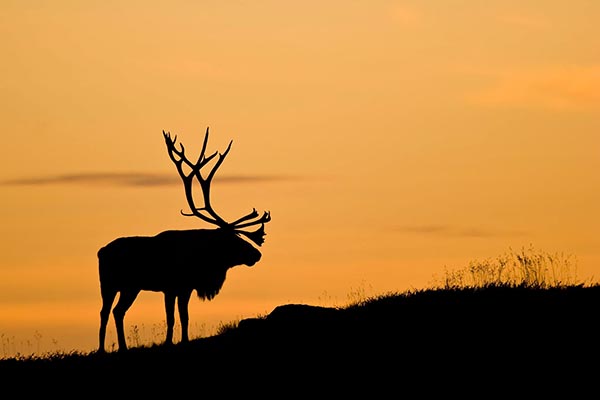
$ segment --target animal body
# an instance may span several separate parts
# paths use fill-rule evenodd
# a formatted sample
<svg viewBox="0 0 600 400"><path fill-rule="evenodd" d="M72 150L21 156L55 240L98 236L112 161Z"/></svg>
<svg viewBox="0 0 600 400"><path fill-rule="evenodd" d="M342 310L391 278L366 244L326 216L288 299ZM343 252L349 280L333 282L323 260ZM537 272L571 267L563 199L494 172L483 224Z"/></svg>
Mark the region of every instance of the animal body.
<svg viewBox="0 0 600 400"><path fill-rule="evenodd" d="M185 158L183 145L180 150L175 149L175 140L163 131L171 159L176 165L182 179L191 213L183 215L195 216L218 226L214 229L168 230L153 236L134 236L117 238L97 251L102 305L100 313L99 352L105 352L106 328L112 311L115 322L119 351L127 350L124 328L124 316L141 291L163 292L164 296L167 329L165 343L172 344L176 302L180 318L182 342L189 341L188 328L189 320L188 305L193 290L201 300L211 300L219 293L225 281L228 270L239 265L254 266L261 258L261 252L256 248L264 242L264 223L270 221L270 213L266 212L260 217L255 210L231 223L225 222L212 208L208 194L210 182L214 173L229 150L219 156L218 161L205 179L199 171L218 153L208 157L204 156L208 134L207 128L202 154L195 165ZM194 204L192 189L193 179L199 180L204 196L204 207L198 209ZM256 231L246 231L241 228L261 224ZM184 173L183 164L187 165L191 172ZM118 293L119 297L116 306L111 308Z"/></svg>

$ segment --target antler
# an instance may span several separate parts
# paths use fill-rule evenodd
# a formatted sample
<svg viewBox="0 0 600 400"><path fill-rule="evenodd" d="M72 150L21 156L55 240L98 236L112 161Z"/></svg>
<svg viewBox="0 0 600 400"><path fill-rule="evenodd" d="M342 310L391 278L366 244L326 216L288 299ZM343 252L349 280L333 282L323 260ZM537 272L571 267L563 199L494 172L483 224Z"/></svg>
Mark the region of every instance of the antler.
<svg viewBox="0 0 600 400"><path fill-rule="evenodd" d="M180 212L186 216L195 216L205 221L220 227L225 227L230 225L225 221L215 212L210 203L210 184L216 171L228 153L231 147L232 142L231 140L225 152L221 154L215 152L206 158L205 154L208 138L209 129L207 128L201 152L196 163L193 163L186 157L184 145L179 142L180 150L175 147L177 136L171 138L170 132L163 132L169 156L175 165L184 185L186 199L192 213L188 213ZM204 202L204 207L200 208L196 207L195 204L192 190L194 176L198 181L202 190ZM202 175L200 170L218 155L217 161L205 179ZM188 166L191 170L187 175L184 170L184 164ZM208 216L201 212L208 212Z"/></svg>
<svg viewBox="0 0 600 400"><path fill-rule="evenodd" d="M271 218L268 211L264 212L260 219L258 212L254 209L246 215L230 223L227 222L215 212L210 203L210 186L213 178L216 172L229 152L233 141L230 141L226 150L222 153L215 152L207 157L205 155L209 133L209 128L207 127L201 151L196 163L192 163L186 156L183 144L179 143L180 151L176 147L177 135L172 138L169 132L163 132L169 156L175 165L184 185L186 199L191 210L191 213L185 213L181 209L181 213L186 216L195 216L207 222L218 226L222 228L230 228L242 233L252 240L260 246L264 241L264 223L269 222ZM195 177L201 186L203 196L204 206L200 208L195 206L192 190L194 179ZM216 162L205 178L201 175L201 169L217 156L218 157ZM253 232L247 232L239 229L250 227L258 224L262 224L261 228ZM184 169L184 164L192 170L187 175Z"/></svg>

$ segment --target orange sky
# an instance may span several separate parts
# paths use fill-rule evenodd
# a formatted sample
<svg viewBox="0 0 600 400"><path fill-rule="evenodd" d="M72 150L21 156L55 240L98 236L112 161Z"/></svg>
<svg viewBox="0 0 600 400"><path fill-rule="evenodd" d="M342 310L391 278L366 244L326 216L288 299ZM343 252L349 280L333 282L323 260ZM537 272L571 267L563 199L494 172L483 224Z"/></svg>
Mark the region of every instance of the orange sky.
<svg viewBox="0 0 600 400"><path fill-rule="evenodd" d="M494 258L512 248L529 247L575 255L582 280L600 275L600 173L600 25L600 3L587 1L506 1L415 1L243 2L201 1L3 1L0 7L0 49L5 59L0 68L0 112L4 133L0 162L0 340L0 357L17 351L92 350L96 348L100 303L96 251L115 237L210 226L179 214L186 205L182 186L166 151L161 130L171 131L194 156L199 151L207 125L211 129L208 151L223 151L231 139L234 143L213 184L213 206L231 220L253 209L272 211L261 261L255 267L231 269L221 293L212 302L190 301L191 326L211 332L217 324L270 312L277 305L292 302L339 306L361 293L369 295L425 287L446 268L462 268L475 259ZM143 293L129 311L125 324L143 326L147 333L165 320L161 295ZM114 341L113 321L109 321L109 342Z"/></svg>

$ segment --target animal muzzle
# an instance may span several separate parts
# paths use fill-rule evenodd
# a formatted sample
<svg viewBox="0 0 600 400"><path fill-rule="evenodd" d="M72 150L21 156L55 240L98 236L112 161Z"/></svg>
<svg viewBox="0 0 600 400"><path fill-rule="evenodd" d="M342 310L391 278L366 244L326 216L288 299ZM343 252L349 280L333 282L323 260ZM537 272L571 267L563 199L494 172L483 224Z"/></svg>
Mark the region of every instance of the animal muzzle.
<svg viewBox="0 0 600 400"><path fill-rule="evenodd" d="M258 250L254 249L253 250L248 256L247 261L245 264L250 267L256 264L261 258L261 254Z"/></svg>

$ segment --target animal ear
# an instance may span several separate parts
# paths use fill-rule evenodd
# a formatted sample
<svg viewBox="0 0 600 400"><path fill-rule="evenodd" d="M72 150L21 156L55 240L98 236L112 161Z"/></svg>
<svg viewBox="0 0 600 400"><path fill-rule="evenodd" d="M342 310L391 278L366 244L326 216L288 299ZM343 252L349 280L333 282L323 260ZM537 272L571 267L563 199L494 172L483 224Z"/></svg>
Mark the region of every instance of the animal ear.
<svg viewBox="0 0 600 400"><path fill-rule="evenodd" d="M246 237L259 246L261 246L264 242L265 241L264 236L266 235L264 227L264 223L262 223L260 228L255 231L251 232L243 231L239 231L239 233L244 234Z"/></svg>

